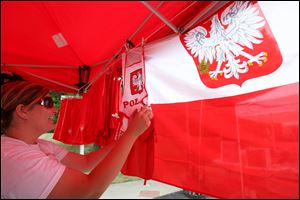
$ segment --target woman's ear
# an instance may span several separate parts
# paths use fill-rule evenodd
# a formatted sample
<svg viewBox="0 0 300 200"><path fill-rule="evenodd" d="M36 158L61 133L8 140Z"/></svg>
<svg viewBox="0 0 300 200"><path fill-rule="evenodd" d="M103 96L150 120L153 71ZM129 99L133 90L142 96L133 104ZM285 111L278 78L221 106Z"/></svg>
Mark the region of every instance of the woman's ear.
<svg viewBox="0 0 300 200"><path fill-rule="evenodd" d="M28 119L28 109L23 104L19 104L16 108L16 115L21 118L24 119Z"/></svg>

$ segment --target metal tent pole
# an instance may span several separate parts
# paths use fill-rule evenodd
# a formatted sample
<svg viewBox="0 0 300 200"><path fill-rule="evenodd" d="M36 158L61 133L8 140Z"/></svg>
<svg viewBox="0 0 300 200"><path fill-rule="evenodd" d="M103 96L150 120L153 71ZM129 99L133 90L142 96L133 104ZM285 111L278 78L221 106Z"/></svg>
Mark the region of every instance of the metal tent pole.
<svg viewBox="0 0 300 200"><path fill-rule="evenodd" d="M76 88L62 83L52 80L49 79L35 74L28 72L23 72L25 73L40 79L45 80L49 82L51 82L64 87L77 91L79 90Z"/></svg>
<svg viewBox="0 0 300 200"><path fill-rule="evenodd" d="M179 31L178 28L174 25L168 20L163 16L154 8L146 2L145 1L141 1L146 7L158 17L167 25L176 33L180 32Z"/></svg>
<svg viewBox="0 0 300 200"><path fill-rule="evenodd" d="M207 8L204 12L200 12L198 15L187 24L183 27L182 32L184 33L191 27L197 23L201 18L204 19L210 14L214 11L217 10L222 7L230 1L213 1Z"/></svg>
<svg viewBox="0 0 300 200"><path fill-rule="evenodd" d="M6 67L23 67L38 68L66 68L75 69L78 67L72 66L63 66L47 65L40 65L24 64L1 64L1 66Z"/></svg>
<svg viewBox="0 0 300 200"><path fill-rule="evenodd" d="M174 20L176 17L183 13L191 7L196 3L198 3L194 1L194 2L190 4L190 5L185 8L180 12L173 17L172 17L170 21ZM166 25L164 24L161 26L145 38L145 42L146 41L155 34L162 29L162 28ZM141 44L136 45L138 46Z"/></svg>
<svg viewBox="0 0 300 200"><path fill-rule="evenodd" d="M148 20L152 17L153 13L152 13L147 16L147 17L136 30L128 39L129 40L131 40L141 28L145 25ZM163 3L164 2L160 2L158 6L155 8L158 9Z"/></svg>
<svg viewBox="0 0 300 200"><path fill-rule="evenodd" d="M150 21L148 20L152 17L153 13L152 13L147 16L147 17L140 25L136 30L136 31L127 39L131 41L131 39L135 36L138 31L140 31L141 28L145 25L147 21ZM101 64L103 64L109 61L109 59L106 59L106 60L94 63L92 66L92 67L97 66ZM156 8L158 9L163 3L164 2L160 2ZM123 48L123 47L124 46L120 47ZM115 55L117 55L116 53Z"/></svg>

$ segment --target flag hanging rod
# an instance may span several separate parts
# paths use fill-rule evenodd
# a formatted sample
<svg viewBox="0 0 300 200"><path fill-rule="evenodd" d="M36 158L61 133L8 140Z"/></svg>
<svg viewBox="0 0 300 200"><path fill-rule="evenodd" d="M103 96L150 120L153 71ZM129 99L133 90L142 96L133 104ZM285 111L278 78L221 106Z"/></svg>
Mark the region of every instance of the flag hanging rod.
<svg viewBox="0 0 300 200"><path fill-rule="evenodd" d="M142 3L152 12L158 17L167 25L176 33L178 33L179 32L177 27L175 26L168 20L163 16L154 8L146 2L145 1L141 1L141 3Z"/></svg>
<svg viewBox="0 0 300 200"><path fill-rule="evenodd" d="M85 87L86 89L86 90L94 84L96 80L104 74L108 69L110 65L113 61L115 59L119 57L121 52L124 47L124 45L121 46L121 47L115 55L111 58L101 62L98 62L92 65L92 66L96 66L103 63L104 64L105 62L105 65L100 72L98 72L94 78L89 82L85 85L78 89L80 90ZM137 29L128 39L131 40L136 34L146 23L152 17L153 13L152 13L147 16L147 17L141 24ZM157 9L164 3L162 2L160 2L156 8Z"/></svg>
<svg viewBox="0 0 300 200"><path fill-rule="evenodd" d="M95 63L91 66L96 66L100 64L105 64L105 65L96 75L92 80L85 85L81 88L80 87L78 91L84 87L85 87L86 90L94 84L96 80L104 74L108 69L110 65L116 57L117 58L118 58L120 53L124 46L125 45L122 45L118 52L111 58L106 60ZM144 25L151 17L151 16L156 13L153 12L152 14L148 15L148 16L137 29L129 38L130 39L132 39L135 35ZM179 13L171 19L171 21L177 17L179 15L184 12L198 2L192 2L190 5L185 8ZM166 25L163 25L158 29L148 36L145 40L149 39L149 38L164 27ZM179 32L175 26L172 26L174 25L170 23L172 27L174 27L175 34ZM163 3L164 2L160 2L158 6L155 8L158 9ZM140 42L136 47L140 46L142 42ZM148 5L146 2L141 2L143 3ZM149 4L150 7L155 10L156 9L152 8ZM158 15L160 16L159 12ZM165 23L165 24L169 25L166 23ZM168 21L167 19L166 21Z"/></svg>
<svg viewBox="0 0 300 200"><path fill-rule="evenodd" d="M79 88L78 92L79 91L84 87L86 92L92 84L93 85L98 78L102 76L102 74L103 74L108 70L110 65L114 60L115 59L119 57L120 53L122 50L124 46L122 46L114 56L107 61L106 65L100 70L92 80L80 88Z"/></svg>
<svg viewBox="0 0 300 200"><path fill-rule="evenodd" d="M104 67L99 71L93 79L81 88L79 90L85 87L87 91L89 87L94 84L95 81L105 73L115 58L118 58L120 53L124 46L124 44L115 55L111 58L104 61L98 62L92 65L92 66L96 66L103 63L106 63ZM162 20L168 25L177 33L179 33L178 32L177 28L162 16L156 11L163 3L164 2L160 2L156 9L155 9L149 5L148 4L147 2L141 2L153 12L149 15L148 16L137 29L129 38L131 40L135 35L145 24L151 17L154 14L161 16L163 18ZM138 46L142 44L140 42ZM193 2L192 4L194 4ZM185 8L184 10L186 10Z"/></svg>
<svg viewBox="0 0 300 200"><path fill-rule="evenodd" d="M228 3L230 1L213 1L205 10L204 12L201 12L193 19L187 24L183 27L182 32L183 33L185 33L191 27L197 23L200 21L198 20L205 20L206 17L211 14L215 11L219 9Z"/></svg>
<svg viewBox="0 0 300 200"><path fill-rule="evenodd" d="M45 65L39 65L23 64L1 64L1 67L24 67L39 68L66 68L77 69L77 67L75 66L61 66Z"/></svg>
<svg viewBox="0 0 300 200"><path fill-rule="evenodd" d="M100 70L92 80L85 85L81 88L80 87L78 91L84 87L85 87L86 90L94 84L97 79L103 75L115 58L118 58L122 49L123 49L124 45L122 45L118 52L111 58L104 61L101 61L94 64L91 66L97 66L97 65L106 63L104 67ZM145 24L151 17L154 13L151 13L142 23L137 29L129 38L131 40L135 35ZM197 2L194 2L191 4L171 19L172 20L185 11L192 6L192 5ZM159 29L155 31L149 36L148 36L146 40L157 32L162 28L166 25L164 25L159 28ZM160 2L158 6L155 8L158 9L163 3L164 2ZM141 41L136 47L140 46L142 43ZM176 30L175 32L178 33L178 31L176 27L174 26ZM144 3L145 3L148 5L145 1ZM152 8L151 5L150 7Z"/></svg>
<svg viewBox="0 0 300 200"><path fill-rule="evenodd" d="M74 91L78 91L78 89L74 87L61 83L47 78L41 76L28 72L23 72L25 73L40 79L45 80L49 82L54 83L61 86L71 89L76 90Z"/></svg>
<svg viewBox="0 0 300 200"><path fill-rule="evenodd" d="M91 67L95 67L106 63L111 59L106 59L95 63L91 65Z"/></svg>

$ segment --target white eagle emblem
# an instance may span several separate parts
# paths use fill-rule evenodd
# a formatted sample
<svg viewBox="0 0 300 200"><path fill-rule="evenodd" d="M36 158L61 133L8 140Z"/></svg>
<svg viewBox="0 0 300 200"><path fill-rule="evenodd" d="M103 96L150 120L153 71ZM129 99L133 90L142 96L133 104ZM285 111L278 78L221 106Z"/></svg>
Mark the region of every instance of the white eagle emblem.
<svg viewBox="0 0 300 200"><path fill-rule="evenodd" d="M134 74L132 77L132 83L134 87L135 92L137 93L141 93L143 90L143 81L142 76L140 72L137 72L137 74Z"/></svg>
<svg viewBox="0 0 300 200"><path fill-rule="evenodd" d="M224 10L221 16L221 24L217 14L212 17L211 24L210 37L206 37L207 33L207 30L201 26L199 26L188 32L184 39L188 50L190 50L192 55L196 58L198 56L199 63L207 63L208 60L212 64L215 59L217 63L216 71L209 71L209 75L211 79L217 80L218 74L223 75L227 79L233 76L237 79L239 79L239 74L248 72L248 64L250 67L254 61L260 66L267 61L267 53L261 52L254 56L242 51L244 50L243 46L253 49L252 43L259 44L262 42L263 36L259 29L265 25L265 21L263 17L259 16L259 10L249 2L238 1ZM235 57L242 56L248 60L242 62ZM222 62L226 65L221 70Z"/></svg>

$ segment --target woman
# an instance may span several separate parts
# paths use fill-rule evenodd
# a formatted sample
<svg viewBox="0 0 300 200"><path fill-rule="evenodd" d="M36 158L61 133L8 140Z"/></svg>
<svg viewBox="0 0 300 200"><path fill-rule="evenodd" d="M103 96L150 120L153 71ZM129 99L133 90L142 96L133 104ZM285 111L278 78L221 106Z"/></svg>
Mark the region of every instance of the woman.
<svg viewBox="0 0 300 200"><path fill-rule="evenodd" d="M127 130L119 140L113 144L93 152L85 156L70 152L51 142L38 139L40 135L50 130L54 129L53 117L58 110L54 108L52 99L48 94L49 90L42 86L24 81L15 81L6 83L1 86L1 192L1 198L99 198L114 179L120 170L126 159L136 139L150 126L153 115L151 109L145 107L131 116ZM84 174L88 171L92 171L88 174Z"/></svg>

